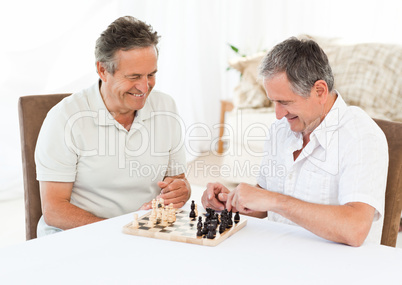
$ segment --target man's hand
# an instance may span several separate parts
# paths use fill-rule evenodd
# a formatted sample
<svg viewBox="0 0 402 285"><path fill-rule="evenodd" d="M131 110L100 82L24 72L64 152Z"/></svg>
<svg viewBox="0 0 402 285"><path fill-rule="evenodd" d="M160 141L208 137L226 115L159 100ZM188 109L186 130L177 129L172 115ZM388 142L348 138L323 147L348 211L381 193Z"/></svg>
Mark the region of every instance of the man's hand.
<svg viewBox="0 0 402 285"><path fill-rule="evenodd" d="M220 211L224 210L226 205L227 197L230 192L226 187L219 183L208 183L207 185L207 189L205 190L201 199L204 209L209 208L211 208L215 210Z"/></svg>
<svg viewBox="0 0 402 285"><path fill-rule="evenodd" d="M229 211L238 211L243 214L250 215L258 217L266 217L269 203L268 196L269 192L258 187L249 185L245 183L241 183L227 196L226 207Z"/></svg>
<svg viewBox="0 0 402 285"><path fill-rule="evenodd" d="M187 202L190 197L191 193L191 188L184 174L182 174L177 176L165 177L164 181L158 182L158 185L161 189L161 194L156 198L163 198L167 206L172 203L175 208L179 208L183 206Z"/></svg>

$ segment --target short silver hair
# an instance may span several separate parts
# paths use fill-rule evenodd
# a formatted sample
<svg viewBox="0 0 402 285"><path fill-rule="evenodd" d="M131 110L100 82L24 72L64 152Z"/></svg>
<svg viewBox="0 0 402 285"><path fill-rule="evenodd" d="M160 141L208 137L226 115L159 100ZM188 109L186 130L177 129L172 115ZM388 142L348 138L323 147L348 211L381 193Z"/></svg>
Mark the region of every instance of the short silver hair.
<svg viewBox="0 0 402 285"><path fill-rule="evenodd" d="M308 39L297 39L296 37L292 37L278 44L264 57L260 66L259 74L265 79L269 79L280 73L285 72L294 92L304 97L309 97L311 90L317 80L324 80L328 86L329 92L332 92L334 87L334 77L327 56L315 41Z"/></svg>

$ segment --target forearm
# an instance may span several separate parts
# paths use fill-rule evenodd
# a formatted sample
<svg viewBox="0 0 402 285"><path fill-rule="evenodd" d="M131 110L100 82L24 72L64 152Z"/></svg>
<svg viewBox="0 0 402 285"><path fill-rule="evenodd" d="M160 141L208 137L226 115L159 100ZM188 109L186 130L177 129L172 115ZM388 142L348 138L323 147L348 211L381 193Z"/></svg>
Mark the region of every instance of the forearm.
<svg viewBox="0 0 402 285"><path fill-rule="evenodd" d="M56 227L65 230L81 226L100 221L105 219L96 216L74 205L67 201L65 201L52 206L45 207L43 213L45 221L48 225Z"/></svg>
<svg viewBox="0 0 402 285"><path fill-rule="evenodd" d="M50 226L53 226L64 230L88 224L102 220L104 220L70 203L73 184L72 182L58 182L40 181L41 204L45 222Z"/></svg>
<svg viewBox="0 0 402 285"><path fill-rule="evenodd" d="M354 246L360 246L364 241L370 229L375 210L369 205L361 203L351 203L344 205L324 205L305 202L292 197L276 193L270 192L272 204L269 209L277 213L303 227L319 236L329 240Z"/></svg>

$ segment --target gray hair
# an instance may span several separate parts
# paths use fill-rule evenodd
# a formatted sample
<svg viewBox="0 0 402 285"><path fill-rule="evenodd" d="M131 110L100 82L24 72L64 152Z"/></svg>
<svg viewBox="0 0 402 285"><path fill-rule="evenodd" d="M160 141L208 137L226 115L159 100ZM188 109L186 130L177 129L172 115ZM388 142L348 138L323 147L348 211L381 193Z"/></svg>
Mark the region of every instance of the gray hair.
<svg viewBox="0 0 402 285"><path fill-rule="evenodd" d="M278 44L265 56L260 66L260 75L265 79L269 79L280 73L285 72L291 85L292 91L304 97L309 97L311 90L317 80L324 80L328 86L329 92L332 92L334 87L334 77L327 56L315 41L307 39L299 39L292 37Z"/></svg>
<svg viewBox="0 0 402 285"><path fill-rule="evenodd" d="M116 70L118 63L115 59L116 52L120 50L126 51L137 48L142 48L154 46L158 53L157 45L160 37L158 36L157 32L154 32L151 26L131 16L125 16L117 19L109 25L107 29L101 33L100 37L97 39L95 49L95 56L96 62L101 62L109 73L114 74Z"/></svg>

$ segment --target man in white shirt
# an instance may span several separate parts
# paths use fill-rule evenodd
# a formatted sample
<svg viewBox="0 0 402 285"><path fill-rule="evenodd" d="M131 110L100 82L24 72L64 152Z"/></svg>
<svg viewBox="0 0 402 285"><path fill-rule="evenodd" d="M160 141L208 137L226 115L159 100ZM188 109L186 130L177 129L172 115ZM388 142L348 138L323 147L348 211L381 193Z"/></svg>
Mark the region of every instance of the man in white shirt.
<svg viewBox="0 0 402 285"><path fill-rule="evenodd" d="M388 165L388 150L385 136L373 120L361 108L347 106L338 92L333 89L334 79L327 57L320 47L314 41L291 38L274 47L263 60L260 71L268 98L274 103L277 120L271 127L265 146L258 184L254 186L242 183L231 192L221 184L209 184L202 198L203 206L221 210L225 207L250 215L290 224L297 224L326 239L359 247L365 240L380 244L383 221L385 193ZM271 164L281 171L273 171L266 168Z"/></svg>
<svg viewBox="0 0 402 285"><path fill-rule="evenodd" d="M186 163L181 125L173 99L168 95L153 90L157 68L158 51L157 46L159 37L152 27L130 16L116 19L97 39L95 51L97 72L100 78L95 84L64 99L49 112L44 122L38 138L35 154L37 169L37 178L40 182L40 189L43 215L38 225L38 236L81 226L141 209L149 209L153 198L163 198L166 205L172 203L175 208L183 206L190 197L190 187L185 177Z"/></svg>

